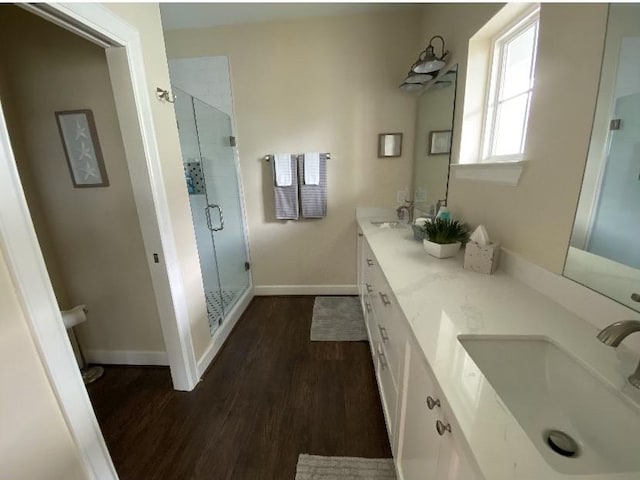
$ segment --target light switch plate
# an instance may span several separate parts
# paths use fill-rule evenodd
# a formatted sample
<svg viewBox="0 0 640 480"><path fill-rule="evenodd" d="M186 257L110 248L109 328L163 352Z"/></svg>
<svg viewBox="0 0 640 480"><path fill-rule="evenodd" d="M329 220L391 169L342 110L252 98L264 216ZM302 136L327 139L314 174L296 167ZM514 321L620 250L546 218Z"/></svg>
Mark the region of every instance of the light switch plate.
<svg viewBox="0 0 640 480"><path fill-rule="evenodd" d="M415 202L426 202L427 200L427 190L421 187L418 187L415 192L414 197Z"/></svg>

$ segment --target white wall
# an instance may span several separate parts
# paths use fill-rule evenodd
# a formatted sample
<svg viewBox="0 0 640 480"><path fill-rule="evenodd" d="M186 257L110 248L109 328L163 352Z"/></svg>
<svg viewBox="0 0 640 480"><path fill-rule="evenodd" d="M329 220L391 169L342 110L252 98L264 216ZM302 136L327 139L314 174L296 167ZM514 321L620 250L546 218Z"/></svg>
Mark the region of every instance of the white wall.
<svg viewBox="0 0 640 480"><path fill-rule="evenodd" d="M164 35L170 59L227 55L230 61L240 159L246 198L254 282L258 286L297 285L354 285L356 281L354 208L358 205L394 205L397 191L411 186L416 98L399 91L398 85L419 51L419 15L414 12L403 12L303 19L204 29L167 31ZM295 152L313 151L332 152L328 167L328 217L322 220L290 222L275 221L270 165L262 160L264 155L286 151ZM404 132L402 158L377 159L377 135L384 132Z"/></svg>
<svg viewBox="0 0 640 480"><path fill-rule="evenodd" d="M2 52L0 74L4 77L13 108L7 118L12 131L12 142L17 145L16 160L29 195L28 199L47 264L55 274L51 276L61 310L84 302L89 310L87 322L78 327L78 335L84 351L139 351L163 354L165 349L128 171L104 50L32 14L14 6L4 6L0 19L2 40L7 45L12 37L22 39ZM54 112L84 108L92 109L110 184L107 188L73 188Z"/></svg>

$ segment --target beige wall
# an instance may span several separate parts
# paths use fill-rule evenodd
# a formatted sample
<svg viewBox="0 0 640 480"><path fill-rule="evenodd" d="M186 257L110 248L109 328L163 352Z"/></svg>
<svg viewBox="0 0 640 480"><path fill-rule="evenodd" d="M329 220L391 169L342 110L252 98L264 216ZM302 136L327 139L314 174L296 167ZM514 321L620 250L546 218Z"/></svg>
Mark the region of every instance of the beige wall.
<svg viewBox="0 0 640 480"><path fill-rule="evenodd" d="M2 75L7 86L11 108L6 111L17 161L42 248L61 310L84 302L89 310L89 321L79 327L80 342L85 350L165 351L165 349L144 249L118 122L104 50L17 7L3 6L0 27L3 45L9 44L12 38L22 38L2 53ZM106 188L73 188L55 118L54 111L88 108L93 111L110 185Z"/></svg>
<svg viewBox="0 0 640 480"><path fill-rule="evenodd" d="M206 29L170 31L165 33L168 56L172 58L227 55L230 63L241 167L247 208L254 283L258 285L355 285L355 241L354 210L357 205L395 205L396 191L411 186L416 98L401 92L397 87L418 52L420 15L414 12L318 18L261 23ZM318 221L279 222L274 220L270 165L261 159L265 154L288 152L316 151L331 152L328 170L328 217ZM402 158L377 159L377 133L404 132Z"/></svg>
<svg viewBox="0 0 640 480"><path fill-rule="evenodd" d="M485 224L493 238L505 246L547 269L559 274L562 270L574 218L588 148L597 92L607 13L606 4L542 4L535 91L532 101L525 156L528 161L519 185L511 188L482 182L450 180L450 206L453 213L473 225ZM459 64L461 78L465 78L468 40L500 8L498 4L459 5L441 4L425 6L423 26L424 37L439 33L446 38L448 47ZM457 107L454 129L453 162L459 153L462 109ZM458 106L462 105L465 81L459 83Z"/></svg>
<svg viewBox="0 0 640 480"><path fill-rule="evenodd" d="M170 84L167 60L159 8L159 4L144 4L140 3L122 4L105 4L103 5L139 31L142 47L146 74L157 142L162 164L163 179L171 218L171 222L178 258L178 265L184 288L194 348L197 360L201 358L211 341L198 256L184 175L175 114L171 104L158 101L155 95L156 87L170 88ZM132 118L132 126L136 122Z"/></svg>
<svg viewBox="0 0 640 480"><path fill-rule="evenodd" d="M0 445L0 477L13 480L78 480L86 478L76 449L48 381L44 369L32 340L29 329L18 300L1 251L0 253L0 385Z"/></svg>

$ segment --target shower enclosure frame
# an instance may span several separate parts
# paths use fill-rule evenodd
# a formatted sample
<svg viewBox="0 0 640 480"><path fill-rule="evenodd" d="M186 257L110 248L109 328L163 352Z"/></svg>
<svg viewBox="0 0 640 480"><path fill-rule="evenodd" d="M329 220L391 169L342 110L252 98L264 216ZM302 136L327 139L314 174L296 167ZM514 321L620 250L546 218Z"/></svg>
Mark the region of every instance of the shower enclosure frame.
<svg viewBox="0 0 640 480"><path fill-rule="evenodd" d="M211 340L197 366L198 375L202 376L220 350L242 314L255 295L253 277L250 271L252 263L250 247L246 205L240 164L238 147L236 143L236 133L235 114L229 115L231 132L234 142L232 148L233 162L239 197L240 216L242 225L242 234L246 261L249 265L248 278L248 287L239 297L232 306L228 314L223 317L223 321L212 335ZM220 111L215 107L207 104L200 99L184 91L193 100L197 100L214 109ZM172 89L179 88L172 85Z"/></svg>
<svg viewBox="0 0 640 480"><path fill-rule="evenodd" d="M184 285L182 281L155 131L150 89L147 82L140 32L108 8L100 4L20 4L21 7L106 49L118 114L128 114L130 130L121 129L131 180L136 186L134 194L157 303L174 386L178 390L192 390L197 384L204 365L199 365L195 356ZM117 480L118 476L98 424L67 336L24 195L4 117L0 113L0 247L38 355L87 478L93 480Z"/></svg>

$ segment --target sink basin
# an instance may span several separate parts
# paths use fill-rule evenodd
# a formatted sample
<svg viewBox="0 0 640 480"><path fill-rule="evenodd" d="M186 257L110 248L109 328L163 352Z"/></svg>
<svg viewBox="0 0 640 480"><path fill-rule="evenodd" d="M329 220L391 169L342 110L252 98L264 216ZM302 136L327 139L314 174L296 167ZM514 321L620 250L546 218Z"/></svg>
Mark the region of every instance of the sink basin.
<svg viewBox="0 0 640 480"><path fill-rule="evenodd" d="M601 380L568 353L548 339L539 337L499 337L463 335L458 337L460 342L549 465L558 472L568 474L614 474L640 471L640 456L637 451L640 440L640 411L635 404Z"/></svg>
<svg viewBox="0 0 640 480"><path fill-rule="evenodd" d="M397 221L371 221L370 223L375 226L379 228L385 228L402 229L407 228L407 224Z"/></svg>

